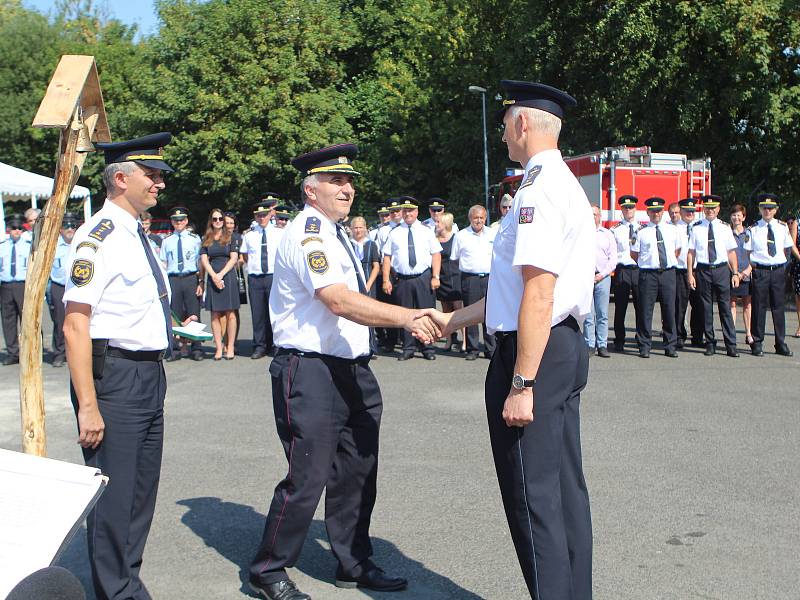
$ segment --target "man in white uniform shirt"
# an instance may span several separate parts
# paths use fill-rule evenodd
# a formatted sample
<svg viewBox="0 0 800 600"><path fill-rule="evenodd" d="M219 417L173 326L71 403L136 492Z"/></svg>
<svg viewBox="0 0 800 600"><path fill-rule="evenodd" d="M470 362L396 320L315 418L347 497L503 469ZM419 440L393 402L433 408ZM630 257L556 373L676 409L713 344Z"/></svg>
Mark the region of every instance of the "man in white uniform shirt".
<svg viewBox="0 0 800 600"><path fill-rule="evenodd" d="M169 351L172 337L169 290L163 265L156 257L137 216L156 205L159 192L165 187L162 171L173 171L163 160L162 149L171 139L170 133L160 133L124 142L95 144L105 155L106 166L102 177L108 193L103 207L75 232L68 258L68 277L63 299L66 306L64 330L71 381L70 391L85 462L109 477L108 485L87 518L88 550L97 600L148 600L152 598L140 578L142 558L155 507L162 457L166 379L162 360Z"/></svg>
<svg viewBox="0 0 800 600"><path fill-rule="evenodd" d="M623 217L622 221L611 229L617 244L617 263L612 283L615 301L614 332L615 336L614 349L618 352L623 352L626 336L625 320L630 297L632 298L635 315L638 323L639 290L638 285L638 266L630 254L630 248L636 241L636 237L639 226L635 219L638 197L631 195L623 195L619 200L620 209Z"/></svg>
<svg viewBox="0 0 800 600"><path fill-rule="evenodd" d="M588 376L588 350L578 325L589 314L593 289L595 229L590 205L582 188L563 161L557 145L564 108L577 104L571 96L552 87L528 82L502 81L509 98L504 101L504 137L510 158L525 167L525 178L515 196L513 208L503 220L496 237L488 291L485 301L436 318L446 326L445 333L484 320L498 341L486 378L486 407L494 460L506 515L522 571L532 599L587 600L592 597L591 570L592 539L589 500L581 463L579 401Z"/></svg>
<svg viewBox="0 0 800 600"><path fill-rule="evenodd" d="M450 256L451 260L458 261L461 278L461 293L465 307L484 299L488 288L488 279L491 267L493 245L497 230L486 227L486 209L479 205L474 205L469 210L468 217L471 225L465 229L458 232L455 236ZM480 352L479 328L476 324L467 328L467 351L466 360L475 360ZM494 336L488 334L485 321L482 325L484 344L484 356L490 359L495 347Z"/></svg>
<svg viewBox="0 0 800 600"><path fill-rule="evenodd" d="M382 252L391 231L403 221L401 203L397 198L390 198L387 202L386 209L388 217L378 230L376 237L376 244L381 255L381 263L382 261ZM391 353L397 344L399 336L399 330L392 328L387 328L377 327L375 330L377 344L384 352ZM379 280L376 290L376 300L391 304L398 304L394 294L385 292Z"/></svg>
<svg viewBox="0 0 800 600"><path fill-rule="evenodd" d="M771 309L775 340L774 346L776 354L792 357L793 353L785 342L785 317L784 313L785 295L785 268L787 264L787 249L800 261L800 253L793 242L787 224L775 218L778 207L778 197L773 194L760 194L757 200L762 218L748 229L750 240L745 242L745 248L749 253L750 263L752 270L751 278L752 310L751 324L753 339L751 347L754 356L763 356L763 341L765 336L766 316L767 307Z"/></svg>
<svg viewBox="0 0 800 600"><path fill-rule="evenodd" d="M655 303L660 298L662 328L665 344L665 356L677 359L677 338L675 320L675 269L682 246L679 230L669 223L662 223L664 200L658 197L651 197L644 202L651 222L639 229L636 241L631 247L631 255L639 267L639 304L637 327L637 333L640 357L649 358L652 342L652 321Z"/></svg>
<svg viewBox="0 0 800 600"><path fill-rule="evenodd" d="M730 307L730 288L739 286L738 262L735 252L737 245L730 226L717 218L721 199L718 195L705 195L701 197L705 218L693 226L689 240L689 250L687 256L688 280L690 287L699 291L703 307L704 323L705 355L710 356L716 353L716 342L713 323L713 298L717 297L717 303L727 355L731 357L738 357L736 346L736 334Z"/></svg>
<svg viewBox="0 0 800 600"><path fill-rule="evenodd" d="M305 207L286 229L275 260L275 291L270 297L270 311L277 352L270 366L275 421L288 463L288 474L275 488L260 546L250 566L250 583L256 593L269 600L309 600L309 596L298 590L285 571L297 561L322 493L326 491L325 518L331 549L338 561L336 586L394 592L406 588L406 579L387 575L373 563L369 527L375 501L382 399L378 384L370 369L370 326L404 327L429 342L441 333L423 311L412 311L378 302L364 295L364 273L339 222L349 214L355 192L352 182L357 174L351 162L358 152L354 144L341 144L295 157L291 163L302 173Z"/></svg>
<svg viewBox="0 0 800 600"><path fill-rule="evenodd" d="M685 321L688 306L691 306L690 323L691 342L693 346L703 347L703 339L704 321L702 311L702 304L698 291L690 288L688 281L687 260L691 230L695 223L696 206L694 198L686 198L679 201L680 219L676 225L681 237L682 247L678 259L676 270L676 314L677 348L682 350L689 335L687 331Z"/></svg>
<svg viewBox="0 0 800 600"><path fill-rule="evenodd" d="M385 293L393 295L397 304L410 309L434 308L435 304L435 291L439 286L442 248L434 233L417 220L418 206L416 199L409 196L401 197L403 222L392 230L383 248L382 288ZM425 344L406 331L403 335L403 348L398 360L403 361L413 357L415 348L419 349L426 360L436 360L435 352L432 344ZM393 272L396 279L394 284L390 276Z"/></svg>
<svg viewBox="0 0 800 600"><path fill-rule="evenodd" d="M437 197L433 197L429 199L429 206L428 206L430 217L421 222L435 233L439 223L439 220L446 207L447 203L444 199ZM454 222L452 228L453 233L457 233L459 229L458 225Z"/></svg>
<svg viewBox="0 0 800 600"><path fill-rule="evenodd" d="M273 213L273 208L278 200L277 195L269 193L254 209L255 225L243 234L239 254L241 263L246 260L248 279L248 294L253 326L253 351L250 359L259 359L273 352L273 334L270 322L269 307L277 249L285 229L274 226L270 223L270 217Z"/></svg>

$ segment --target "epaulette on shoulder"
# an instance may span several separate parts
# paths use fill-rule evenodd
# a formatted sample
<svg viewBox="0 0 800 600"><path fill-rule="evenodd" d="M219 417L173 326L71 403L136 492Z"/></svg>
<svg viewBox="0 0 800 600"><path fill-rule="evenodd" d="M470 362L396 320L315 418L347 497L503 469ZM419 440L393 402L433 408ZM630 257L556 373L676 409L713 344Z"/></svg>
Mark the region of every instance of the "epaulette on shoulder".
<svg viewBox="0 0 800 600"><path fill-rule="evenodd" d="M788 225L785 221L778 219L778 223L780 223L782 225L788 226Z"/></svg>
<svg viewBox="0 0 800 600"><path fill-rule="evenodd" d="M200 236L197 234L193 232L190 232L189 235L191 237L199 238Z"/></svg>
<svg viewBox="0 0 800 600"><path fill-rule="evenodd" d="M89 233L88 237L96 240L102 242L106 237L112 233L115 227L113 223L110 219L101 219Z"/></svg>
<svg viewBox="0 0 800 600"><path fill-rule="evenodd" d="M618 228L623 225L623 222L620 222L618 223L611 228L614 229Z"/></svg>
<svg viewBox="0 0 800 600"><path fill-rule="evenodd" d="M647 228L648 226L647 224L643 224L639 227L638 231L641 231Z"/></svg>

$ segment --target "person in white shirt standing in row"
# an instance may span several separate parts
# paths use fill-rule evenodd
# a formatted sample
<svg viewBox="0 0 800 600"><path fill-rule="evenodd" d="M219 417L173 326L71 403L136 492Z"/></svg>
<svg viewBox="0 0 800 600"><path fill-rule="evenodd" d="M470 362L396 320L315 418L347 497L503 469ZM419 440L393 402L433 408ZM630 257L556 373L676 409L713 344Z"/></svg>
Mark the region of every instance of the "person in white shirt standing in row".
<svg viewBox="0 0 800 600"><path fill-rule="evenodd" d="M652 197L645 201L650 222L638 231L637 238L631 247L631 257L637 261L639 269L639 305L637 325L637 335L640 357L649 358L652 342L652 320L655 302L660 298L662 327L665 343L665 356L676 359L677 335L675 321L675 300L676 290L675 269L682 246L682 242L678 229L670 223L662 223L665 201L658 197Z"/></svg>
<svg viewBox="0 0 800 600"><path fill-rule="evenodd" d="M592 310L583 323L584 335L590 353L596 352L597 356L604 358L610 357L607 347L608 325L608 311L610 298L611 276L617 261L617 251L616 240L613 234L601 225L602 218L601 209L597 206L592 206L596 230L595 271Z"/></svg>
<svg viewBox="0 0 800 600"><path fill-rule="evenodd" d="M751 347L754 356L763 356L763 342L765 335L766 315L767 307L771 309L775 340L775 350L777 355L790 356L794 355L785 342L785 317L784 313L785 295L785 269L787 262L787 249L800 260L800 253L792 241L787 224L774 218L778 208L778 197L773 194L762 194L757 198L762 219L749 228L750 238L745 244L745 250L749 252L752 286L752 314L751 327L753 339Z"/></svg>
<svg viewBox="0 0 800 600"><path fill-rule="evenodd" d="M471 226L456 233L450 256L451 260L458 261L461 278L461 293L464 306L469 306L485 298L487 291L492 258L493 244L497 231L485 226L486 216L486 209L479 205L474 205L469 210L468 216ZM474 325L467 328L467 351L466 360L476 360L480 351L480 340L478 326ZM482 323L484 346L484 357L491 358L495 348L495 337L487 333L486 322Z"/></svg>
<svg viewBox="0 0 800 600"><path fill-rule="evenodd" d="M439 224L440 219L446 207L447 203L444 199L437 197L433 197L429 199L429 206L428 206L430 217L422 222L423 224L429 228L435 233ZM452 229L453 233L457 233L460 230L457 224L453 223Z"/></svg>
<svg viewBox="0 0 800 600"><path fill-rule="evenodd" d="M401 197L403 222L392 230L382 250L384 255L382 272L383 290L386 294L394 294L394 298L399 306L416 309L434 308L435 304L435 291L439 286L442 248L433 231L418 221L418 202L414 197ZM432 345L423 343L415 338L409 331L404 331L402 352L398 360L407 360L413 357L415 348L419 349L426 360L436 360L435 352ZM397 279L396 286L392 284L389 273L393 270Z"/></svg>

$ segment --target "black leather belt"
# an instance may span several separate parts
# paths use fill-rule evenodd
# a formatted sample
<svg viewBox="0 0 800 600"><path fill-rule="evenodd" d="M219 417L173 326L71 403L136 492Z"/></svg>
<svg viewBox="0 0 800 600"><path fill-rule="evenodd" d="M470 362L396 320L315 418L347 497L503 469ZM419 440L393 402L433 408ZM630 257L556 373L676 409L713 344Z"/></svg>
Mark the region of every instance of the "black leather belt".
<svg viewBox="0 0 800 600"><path fill-rule="evenodd" d="M248 277L260 278L268 276L272 276L274 274L270 273L264 274L265 273L253 274L248 273Z"/></svg>
<svg viewBox="0 0 800 600"><path fill-rule="evenodd" d="M404 275L396 272L396 276L400 279L407 280L417 278L431 270L427 269L421 273L412 275Z"/></svg>
<svg viewBox="0 0 800 600"><path fill-rule="evenodd" d="M192 272L188 273L184 273L180 274L176 273L168 273L168 276L171 277L179 278L183 278L191 276L197 277L197 272Z"/></svg>
<svg viewBox="0 0 800 600"><path fill-rule="evenodd" d="M781 269L785 267L786 263L775 265L766 265L754 263L751 263L754 269L763 270L767 270L771 271Z"/></svg>
<svg viewBox="0 0 800 600"><path fill-rule="evenodd" d="M640 271L652 272L656 272L660 273L674 269L674 267L670 267L666 268L640 268Z"/></svg>
<svg viewBox="0 0 800 600"><path fill-rule="evenodd" d="M277 348L276 357L282 355L291 355L300 356L306 358L317 358L322 360L350 364L368 364L371 358L371 354L369 354L355 358L349 358L339 357L331 355L327 355L315 352L302 351L291 348Z"/></svg>
<svg viewBox="0 0 800 600"><path fill-rule="evenodd" d="M618 263L616 267L616 269L639 269L638 265L628 265L620 263Z"/></svg>
<svg viewBox="0 0 800 600"><path fill-rule="evenodd" d="M703 269L711 270L724 267L728 267L728 262L716 264L713 265L709 264L699 263L695 266L699 270L705 270Z"/></svg>
<svg viewBox="0 0 800 600"><path fill-rule="evenodd" d="M466 272L462 271L461 274L463 276L475 277L484 278L489 276L489 273L474 273Z"/></svg>
<svg viewBox="0 0 800 600"><path fill-rule="evenodd" d="M687 268L675 267L676 271L684 273L687 272Z"/></svg>
<svg viewBox="0 0 800 600"><path fill-rule="evenodd" d="M511 339L516 339L517 335L517 331L496 331L494 335L497 342L501 343L506 340ZM577 328L577 321L571 314L555 325L552 326L551 329L561 326L568 325Z"/></svg>
<svg viewBox="0 0 800 600"><path fill-rule="evenodd" d="M162 350L145 350L133 351L111 346L107 346L105 354L108 356L128 359L128 360L144 362L154 362L163 360L166 354L166 349Z"/></svg>

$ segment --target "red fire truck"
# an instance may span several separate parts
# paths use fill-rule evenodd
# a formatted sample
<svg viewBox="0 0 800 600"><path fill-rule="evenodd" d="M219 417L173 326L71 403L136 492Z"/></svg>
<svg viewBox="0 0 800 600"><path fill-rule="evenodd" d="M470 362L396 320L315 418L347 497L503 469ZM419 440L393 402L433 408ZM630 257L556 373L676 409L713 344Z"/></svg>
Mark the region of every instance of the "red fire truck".
<svg viewBox="0 0 800 600"><path fill-rule="evenodd" d="M617 198L629 194L636 195L640 202L637 206L637 220L643 222L649 221L643 202L654 195L663 198L667 204L689 197L698 198L703 195L711 193L711 161L709 157L690 159L684 154L662 153L653 152L649 146L632 147L620 146L564 158L565 162L581 184L590 202L601 207L604 225L608 226L622 220ZM506 193L514 195L523 178L523 170L510 170L499 185L497 201Z"/></svg>

